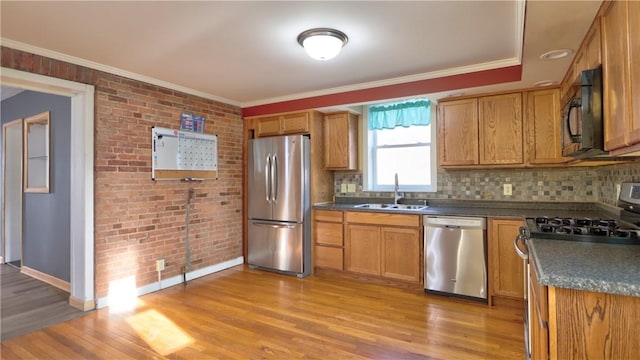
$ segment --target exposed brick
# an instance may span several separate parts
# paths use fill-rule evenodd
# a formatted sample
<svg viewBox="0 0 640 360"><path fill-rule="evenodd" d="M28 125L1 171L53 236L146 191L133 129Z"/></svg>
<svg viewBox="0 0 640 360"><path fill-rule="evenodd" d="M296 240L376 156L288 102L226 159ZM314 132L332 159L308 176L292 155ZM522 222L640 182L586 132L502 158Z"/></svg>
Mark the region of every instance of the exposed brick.
<svg viewBox="0 0 640 360"><path fill-rule="evenodd" d="M164 258L168 262L162 277L178 276L185 262L184 241L187 191L192 187L196 194L190 206L190 239L192 251L192 270L210 266L242 255L242 181L242 134L243 126L240 108L111 74L23 52L1 46L2 66L95 85L95 156L94 160L95 218L95 292L97 297L106 296L111 281L134 275L138 287L156 281L155 259ZM219 163L224 165L216 181L210 180L195 184L173 181L151 181L151 126L179 128L180 113L186 109L193 113L206 115L206 132L219 135ZM220 193L224 193L224 206L220 205Z"/></svg>

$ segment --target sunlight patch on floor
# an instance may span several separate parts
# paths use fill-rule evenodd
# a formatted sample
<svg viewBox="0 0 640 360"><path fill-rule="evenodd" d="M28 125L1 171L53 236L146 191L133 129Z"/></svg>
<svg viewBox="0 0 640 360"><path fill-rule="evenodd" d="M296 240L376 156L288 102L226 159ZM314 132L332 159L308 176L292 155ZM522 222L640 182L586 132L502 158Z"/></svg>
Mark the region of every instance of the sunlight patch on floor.
<svg viewBox="0 0 640 360"><path fill-rule="evenodd" d="M156 310L146 310L146 311L130 316L126 319L127 323L131 326L144 341L152 347L154 351L163 356L171 354L193 343L194 339L170 320Z"/></svg>
<svg viewBox="0 0 640 360"><path fill-rule="evenodd" d="M108 300L109 312L113 314L131 311L136 308L137 300L137 294L135 276L131 276L124 278L111 281L109 284Z"/></svg>

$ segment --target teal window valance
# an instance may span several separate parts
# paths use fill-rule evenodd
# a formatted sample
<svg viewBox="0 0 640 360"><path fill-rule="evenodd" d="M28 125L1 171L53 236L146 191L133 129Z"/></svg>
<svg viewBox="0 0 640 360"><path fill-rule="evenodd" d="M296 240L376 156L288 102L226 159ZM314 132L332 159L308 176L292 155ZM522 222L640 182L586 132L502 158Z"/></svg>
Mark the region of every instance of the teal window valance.
<svg viewBox="0 0 640 360"><path fill-rule="evenodd" d="M370 130L392 129L398 126L406 127L415 126L425 126L430 124L430 100L412 100L404 102L382 105L369 106L369 115L368 126Z"/></svg>

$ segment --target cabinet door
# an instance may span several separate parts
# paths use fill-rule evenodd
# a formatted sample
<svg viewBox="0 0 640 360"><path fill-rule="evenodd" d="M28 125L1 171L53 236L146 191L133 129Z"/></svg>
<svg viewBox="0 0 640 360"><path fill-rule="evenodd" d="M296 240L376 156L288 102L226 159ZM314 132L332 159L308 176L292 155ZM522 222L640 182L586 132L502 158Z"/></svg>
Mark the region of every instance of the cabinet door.
<svg viewBox="0 0 640 360"><path fill-rule="evenodd" d="M473 165L478 164L478 103L476 98L444 102L438 105L438 119L437 123L438 131L438 158L440 166Z"/></svg>
<svg viewBox="0 0 640 360"><path fill-rule="evenodd" d="M263 136L272 136L280 134L280 116L274 116L272 117L267 117L261 118L257 120L257 132L256 136L260 137Z"/></svg>
<svg viewBox="0 0 640 360"><path fill-rule="evenodd" d="M421 245L419 229L396 228L390 227L381 227L382 243L382 276L397 279L415 282L420 282L420 243Z"/></svg>
<svg viewBox="0 0 640 360"><path fill-rule="evenodd" d="M521 93L513 93L493 96L483 97L478 100L479 118L479 144L480 164L496 165L517 164L522 164L524 159L523 154L523 132L522 109L522 98Z"/></svg>
<svg viewBox="0 0 640 360"><path fill-rule="evenodd" d="M488 237L490 260L490 268L492 284L491 286L493 295L519 299L524 299L524 268L523 261L516 253L513 246L513 240L518 235L520 226L524 226L522 220L496 219L489 219L489 239Z"/></svg>
<svg viewBox="0 0 640 360"><path fill-rule="evenodd" d="M381 253L380 226L358 225L354 225L348 224L346 228L345 266L347 271L376 275L381 275L380 267Z"/></svg>
<svg viewBox="0 0 640 360"><path fill-rule="evenodd" d="M599 20L596 20L593 25L588 34L585 43L586 69L590 69L597 68L601 63L601 41L600 24Z"/></svg>
<svg viewBox="0 0 640 360"><path fill-rule="evenodd" d="M629 56L630 82L631 105L630 109L632 118L631 130L629 134L629 140L630 144L635 144L640 143L640 71L638 67L640 63L640 1L629 1L627 5L628 6L629 42L629 47L630 51Z"/></svg>
<svg viewBox="0 0 640 360"><path fill-rule="evenodd" d="M308 133L310 127L309 114L306 112L302 113L296 113L283 115L281 118L282 124L281 123L282 134L293 134Z"/></svg>
<svg viewBox="0 0 640 360"><path fill-rule="evenodd" d="M324 146L325 168L330 169L353 170L357 169L357 119L354 114L346 113L340 113L327 115L324 120Z"/></svg>
<svg viewBox="0 0 640 360"><path fill-rule="evenodd" d="M617 149L629 145L628 134L630 127L629 82L627 77L629 73L627 60L629 56L628 47L629 36L627 18L627 1L612 2L601 18L603 49L603 55L604 121L605 150Z"/></svg>
<svg viewBox="0 0 640 360"><path fill-rule="evenodd" d="M526 105L526 116L528 127L528 162L531 164L547 164L567 162L569 159L562 157L562 132L560 98L560 89L547 90L533 91L526 93L527 98Z"/></svg>

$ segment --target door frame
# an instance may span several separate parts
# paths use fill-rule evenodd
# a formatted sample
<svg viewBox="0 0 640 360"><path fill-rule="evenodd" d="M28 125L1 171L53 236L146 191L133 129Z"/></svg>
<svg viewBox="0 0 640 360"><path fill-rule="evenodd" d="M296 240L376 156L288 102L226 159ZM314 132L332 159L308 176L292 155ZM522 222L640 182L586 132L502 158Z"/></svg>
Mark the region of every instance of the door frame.
<svg viewBox="0 0 640 360"><path fill-rule="evenodd" d="M6 231L7 227L6 220L6 214L7 172L7 129L12 126L18 126L20 129L20 137L19 137L21 145L23 140L23 119L19 118L3 124L2 129L2 200L2 217L1 221L2 225L2 240L0 245L2 250L2 256L0 256L0 263L4 263L13 260L7 259L7 242ZM20 261L22 261L22 216L23 202L21 199L18 213L20 217L20 234L19 243ZM18 157L20 160L20 171L18 172L20 175L20 198L23 194L22 186L23 176L23 160L22 145Z"/></svg>
<svg viewBox="0 0 640 360"><path fill-rule="evenodd" d="M70 198L70 284L71 288L69 302L73 306L85 311L95 308L94 263L94 100L95 90L94 86L46 76L0 67L0 80L3 84L17 88L69 97L71 101L71 127L70 186L72 190Z"/></svg>

